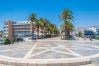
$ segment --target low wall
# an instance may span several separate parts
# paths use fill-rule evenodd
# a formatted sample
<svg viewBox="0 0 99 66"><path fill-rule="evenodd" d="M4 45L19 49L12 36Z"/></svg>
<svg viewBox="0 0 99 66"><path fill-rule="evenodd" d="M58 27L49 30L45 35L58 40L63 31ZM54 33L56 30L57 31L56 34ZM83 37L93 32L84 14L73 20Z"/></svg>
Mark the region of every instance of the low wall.
<svg viewBox="0 0 99 66"><path fill-rule="evenodd" d="M84 58L73 58L59 59L28 59L16 58L4 56L0 56L0 64L2 64L14 66L76 66L90 64L91 63L89 58L88 57Z"/></svg>

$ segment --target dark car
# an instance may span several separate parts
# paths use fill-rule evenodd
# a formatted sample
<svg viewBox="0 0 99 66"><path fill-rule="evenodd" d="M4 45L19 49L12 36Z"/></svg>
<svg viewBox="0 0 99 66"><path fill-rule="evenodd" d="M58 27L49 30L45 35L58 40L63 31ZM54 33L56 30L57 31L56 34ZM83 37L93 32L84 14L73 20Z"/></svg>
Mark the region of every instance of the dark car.
<svg viewBox="0 0 99 66"><path fill-rule="evenodd" d="M23 39L24 38L17 38L17 42L20 42L21 41L22 43Z"/></svg>

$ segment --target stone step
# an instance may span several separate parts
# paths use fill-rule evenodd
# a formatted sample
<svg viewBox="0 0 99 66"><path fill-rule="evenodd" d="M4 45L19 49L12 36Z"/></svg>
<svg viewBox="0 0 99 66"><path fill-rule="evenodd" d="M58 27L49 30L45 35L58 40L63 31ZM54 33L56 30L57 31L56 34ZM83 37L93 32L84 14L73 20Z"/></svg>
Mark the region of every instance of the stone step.
<svg viewBox="0 0 99 66"><path fill-rule="evenodd" d="M12 66L10 65L0 64L0 66Z"/></svg>
<svg viewBox="0 0 99 66"><path fill-rule="evenodd" d="M93 64L88 64L86 65L79 65L82 66L97 66Z"/></svg>

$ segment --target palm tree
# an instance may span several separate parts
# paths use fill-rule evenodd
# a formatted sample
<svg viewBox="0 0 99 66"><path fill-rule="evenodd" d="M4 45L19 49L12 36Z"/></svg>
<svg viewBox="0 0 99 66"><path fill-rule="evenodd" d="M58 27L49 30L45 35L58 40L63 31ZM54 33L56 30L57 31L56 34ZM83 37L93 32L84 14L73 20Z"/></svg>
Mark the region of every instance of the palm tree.
<svg viewBox="0 0 99 66"><path fill-rule="evenodd" d="M39 22L41 30L42 38L44 38L43 33L44 35L44 26L45 28L44 24L44 20L45 19L41 18L40 17Z"/></svg>
<svg viewBox="0 0 99 66"><path fill-rule="evenodd" d="M51 38L53 33L54 35L54 30L55 26L52 24L51 23L49 27L50 27Z"/></svg>
<svg viewBox="0 0 99 66"><path fill-rule="evenodd" d="M30 26L31 30L32 40L34 39L34 32L36 25L35 24L37 20L36 15L37 14L32 13L29 17L29 19L31 27Z"/></svg>
<svg viewBox="0 0 99 66"><path fill-rule="evenodd" d="M45 28L47 27L47 24L44 18L40 18L38 21L36 27L37 25L38 31L38 35L40 32L41 29L42 34L45 34L45 30L46 32Z"/></svg>
<svg viewBox="0 0 99 66"><path fill-rule="evenodd" d="M50 38L51 36L51 30L52 32L51 27L51 22L48 22L48 34Z"/></svg>
<svg viewBox="0 0 99 66"><path fill-rule="evenodd" d="M58 35L58 30L56 26L57 25L51 24L49 26L49 30L51 34L52 37L56 35L57 33Z"/></svg>
<svg viewBox="0 0 99 66"><path fill-rule="evenodd" d="M38 37L39 36L40 30L41 28L43 36L44 38L45 34L47 37L48 33L49 33L49 34L58 32L58 30L56 26L46 19L44 18L37 19L36 16L36 14L32 13L29 17L29 19L31 27L31 32L32 38L33 40L35 35L34 34L35 29L37 32Z"/></svg>
<svg viewBox="0 0 99 66"><path fill-rule="evenodd" d="M68 22L65 22L64 26L66 31L66 39L70 39L71 38L70 35L71 31L72 31L74 26L73 25L70 21L66 21Z"/></svg>
<svg viewBox="0 0 99 66"><path fill-rule="evenodd" d="M44 19L42 18L40 18L39 21L41 27L44 28L45 27L44 24Z"/></svg>
<svg viewBox="0 0 99 66"><path fill-rule="evenodd" d="M71 10L65 9L64 10L62 13L61 17L64 22L64 26L63 24L65 32L65 39L68 39L66 40L70 39L70 33L73 29L73 23L72 25L71 21L73 18Z"/></svg>
<svg viewBox="0 0 99 66"><path fill-rule="evenodd" d="M39 38L39 34L41 25L39 20L37 20L35 24L36 25L37 37L38 38Z"/></svg>
<svg viewBox="0 0 99 66"><path fill-rule="evenodd" d="M44 34L45 37L47 31L48 25L48 20L43 18L40 18L39 21L41 27L43 31L42 33Z"/></svg>

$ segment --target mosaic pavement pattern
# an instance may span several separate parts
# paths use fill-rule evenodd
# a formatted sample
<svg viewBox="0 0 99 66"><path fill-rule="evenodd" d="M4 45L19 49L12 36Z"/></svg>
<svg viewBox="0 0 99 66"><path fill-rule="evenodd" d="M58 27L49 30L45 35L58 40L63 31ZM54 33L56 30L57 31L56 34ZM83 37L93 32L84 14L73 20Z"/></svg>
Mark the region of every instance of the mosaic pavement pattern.
<svg viewBox="0 0 99 66"><path fill-rule="evenodd" d="M70 58L83 57L93 55L99 53L99 44L98 40L97 42L91 41L93 42L85 42L75 41L77 40L73 41L69 41L55 40L51 40L47 39L49 40L43 40L31 41L18 43L9 45L4 45L0 46L0 55L11 57L19 58L32 59L53 59L66 58Z"/></svg>

